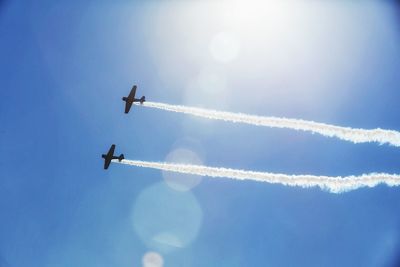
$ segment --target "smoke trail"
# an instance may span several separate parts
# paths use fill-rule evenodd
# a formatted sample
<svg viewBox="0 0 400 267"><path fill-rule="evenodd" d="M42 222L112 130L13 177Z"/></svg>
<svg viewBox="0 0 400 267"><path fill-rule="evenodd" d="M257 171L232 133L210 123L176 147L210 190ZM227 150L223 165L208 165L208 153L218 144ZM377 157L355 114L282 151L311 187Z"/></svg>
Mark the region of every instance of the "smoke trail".
<svg viewBox="0 0 400 267"><path fill-rule="evenodd" d="M382 144L386 143L400 148L400 132L392 130L376 129L361 129L346 127L336 126L323 123L319 123L312 121L274 117L267 117L220 111L191 107L176 105L172 105L154 102L146 102L142 105L146 107L155 108L163 110L187 114L210 119L228 121L238 123L243 123L260 126L283 128L305 131L316 133L329 137L334 137L355 143L376 142Z"/></svg>
<svg viewBox="0 0 400 267"><path fill-rule="evenodd" d="M400 186L400 175L378 173L364 174L360 176L333 177L325 176L303 175L289 175L276 173L260 172L223 168L209 167L205 166L158 162L154 162L127 160L123 160L119 163L117 159L112 162L140 167L150 168L180 173L214 177L222 177L240 180L249 180L261 182L265 182L275 184L281 184L287 186L299 186L305 188L317 186L324 190L334 193L339 193L346 192L363 187L374 187L380 184L386 184L389 186Z"/></svg>

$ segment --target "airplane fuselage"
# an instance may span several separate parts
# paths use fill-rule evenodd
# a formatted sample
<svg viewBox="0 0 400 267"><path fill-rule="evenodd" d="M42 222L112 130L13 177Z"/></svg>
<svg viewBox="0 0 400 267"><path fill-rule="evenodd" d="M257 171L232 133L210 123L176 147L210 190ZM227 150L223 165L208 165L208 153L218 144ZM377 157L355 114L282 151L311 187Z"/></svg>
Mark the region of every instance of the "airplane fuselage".
<svg viewBox="0 0 400 267"><path fill-rule="evenodd" d="M120 159L120 157L116 156L111 156L103 154L102 153L102 158L109 160L118 159Z"/></svg>
<svg viewBox="0 0 400 267"><path fill-rule="evenodd" d="M134 103L135 102L140 102L142 105L144 101L145 103L145 97L143 96L142 98L138 99L137 98L131 99L128 97L123 97L122 100L130 104Z"/></svg>

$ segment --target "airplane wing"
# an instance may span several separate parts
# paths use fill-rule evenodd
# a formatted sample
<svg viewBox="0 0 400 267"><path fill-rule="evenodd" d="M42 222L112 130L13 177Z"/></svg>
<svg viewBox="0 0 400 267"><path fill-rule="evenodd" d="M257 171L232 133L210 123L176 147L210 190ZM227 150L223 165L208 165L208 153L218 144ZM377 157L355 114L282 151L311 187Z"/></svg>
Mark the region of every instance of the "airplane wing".
<svg viewBox="0 0 400 267"><path fill-rule="evenodd" d="M109 158L105 159L104 165L104 169L108 169L109 166L111 162L111 159L107 159Z"/></svg>
<svg viewBox="0 0 400 267"><path fill-rule="evenodd" d="M130 110L132 106L132 102L128 102L128 100L125 104L125 113L128 113Z"/></svg>
<svg viewBox="0 0 400 267"><path fill-rule="evenodd" d="M115 148L115 144L112 144L107 154L108 157L112 157L114 154Z"/></svg>
<svg viewBox="0 0 400 267"><path fill-rule="evenodd" d="M105 159L104 164L104 169L107 169L109 166L113 157L115 149L115 144L112 144L109 150L105 156L104 161Z"/></svg>
<svg viewBox="0 0 400 267"><path fill-rule="evenodd" d="M132 101L135 97L137 87L135 84L132 88L128 97L128 99L132 99Z"/></svg>

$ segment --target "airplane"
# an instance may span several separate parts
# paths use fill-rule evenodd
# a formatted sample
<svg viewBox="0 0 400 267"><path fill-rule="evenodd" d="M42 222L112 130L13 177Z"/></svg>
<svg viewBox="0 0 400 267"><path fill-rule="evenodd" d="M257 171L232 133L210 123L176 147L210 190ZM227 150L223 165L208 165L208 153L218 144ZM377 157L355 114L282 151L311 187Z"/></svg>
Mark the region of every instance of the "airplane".
<svg viewBox="0 0 400 267"><path fill-rule="evenodd" d="M124 158L124 155L122 154L119 156L114 156L115 144L112 144L107 154L102 154L102 158L105 160L104 165L104 169L108 169L108 168L110 164L113 159L118 159L120 163Z"/></svg>
<svg viewBox="0 0 400 267"><path fill-rule="evenodd" d="M135 84L132 88L128 97L123 97L122 100L126 102L125 107L125 112L126 114L129 113L130 110L133 103L136 102L140 102L140 104L144 104L142 103L145 102L145 96L143 96L139 99L135 98L136 91L137 87Z"/></svg>

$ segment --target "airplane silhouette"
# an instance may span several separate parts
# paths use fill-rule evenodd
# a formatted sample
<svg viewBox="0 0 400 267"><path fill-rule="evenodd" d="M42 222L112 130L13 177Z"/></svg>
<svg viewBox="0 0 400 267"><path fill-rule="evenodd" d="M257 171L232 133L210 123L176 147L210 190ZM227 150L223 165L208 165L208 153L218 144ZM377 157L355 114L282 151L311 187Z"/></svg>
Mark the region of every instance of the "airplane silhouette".
<svg viewBox="0 0 400 267"><path fill-rule="evenodd" d="M108 169L108 168L110 164L113 159L117 159L121 162L124 158L124 155L122 154L119 155L121 156L114 156L115 144L112 144L107 154L102 154L102 158L105 160L104 165L104 169Z"/></svg>
<svg viewBox="0 0 400 267"><path fill-rule="evenodd" d="M125 105L125 112L126 114L129 113L130 110L133 103L136 102L140 102L140 104L144 104L142 103L145 102L145 96L143 96L139 99L135 98L136 91L137 87L138 86L134 85L131 90L128 96L129 97L123 97L122 100L126 102Z"/></svg>

